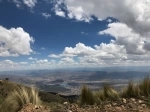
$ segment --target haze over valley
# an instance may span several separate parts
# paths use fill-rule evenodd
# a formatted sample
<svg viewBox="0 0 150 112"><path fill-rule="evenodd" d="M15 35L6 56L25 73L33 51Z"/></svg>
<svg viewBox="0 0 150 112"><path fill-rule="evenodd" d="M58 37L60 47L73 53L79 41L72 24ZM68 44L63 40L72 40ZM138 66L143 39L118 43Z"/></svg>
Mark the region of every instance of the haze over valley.
<svg viewBox="0 0 150 112"><path fill-rule="evenodd" d="M79 70L54 70L35 70L15 71L8 71L0 72L0 79L9 78L9 80L15 82L29 86L33 86L43 91L50 92L58 93L64 95L76 95L80 94L81 90L81 88L83 85L87 85L91 90L98 90L102 88L103 84L107 83L114 87L115 88L120 89L128 84L130 80L133 80L135 83L138 82L150 74L150 72L149 71L143 72L145 71L125 71L122 69L123 70L113 71L112 69L104 68L108 70L107 71L101 70L91 70L93 69L85 70L87 69Z"/></svg>

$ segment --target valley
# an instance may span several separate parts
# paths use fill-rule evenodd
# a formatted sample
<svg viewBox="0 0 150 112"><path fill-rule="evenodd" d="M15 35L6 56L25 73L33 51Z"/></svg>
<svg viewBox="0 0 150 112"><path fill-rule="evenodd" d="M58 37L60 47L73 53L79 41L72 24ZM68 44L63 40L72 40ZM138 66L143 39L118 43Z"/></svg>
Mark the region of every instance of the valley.
<svg viewBox="0 0 150 112"><path fill-rule="evenodd" d="M138 82L144 78L144 77L148 76L149 72L129 71L115 71L117 72L111 71L101 71L83 70L32 70L28 71L13 71L1 72L0 75L0 79L10 78L9 79L10 81L29 86L33 86L37 88L42 91L58 93L64 95L79 95L80 93L81 88L83 85L87 85L91 90L98 90L102 88L103 84L107 83L115 88L119 90L120 89L126 86L130 80L133 80L134 82Z"/></svg>

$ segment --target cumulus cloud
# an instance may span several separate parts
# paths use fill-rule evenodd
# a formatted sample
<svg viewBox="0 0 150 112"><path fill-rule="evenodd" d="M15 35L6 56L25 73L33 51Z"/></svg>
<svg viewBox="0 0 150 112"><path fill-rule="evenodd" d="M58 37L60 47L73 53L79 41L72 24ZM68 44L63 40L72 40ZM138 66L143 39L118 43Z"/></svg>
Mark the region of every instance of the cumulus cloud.
<svg viewBox="0 0 150 112"><path fill-rule="evenodd" d="M111 23L113 21L110 19L108 19L107 22Z"/></svg>
<svg viewBox="0 0 150 112"><path fill-rule="evenodd" d="M65 13L64 12L60 10L57 10L55 11L56 15L63 17L65 17Z"/></svg>
<svg viewBox="0 0 150 112"><path fill-rule="evenodd" d="M58 66L58 61L57 64L55 60L41 59L34 58L30 57L30 58L31 59L27 58L33 62L29 65L32 69L42 69L40 68L44 69L42 68L46 69L44 68L50 68L48 69L53 68L59 67Z"/></svg>
<svg viewBox="0 0 150 112"><path fill-rule="evenodd" d="M57 16L66 17L64 10L63 12L62 9L60 8L59 7L60 4L58 3L62 3L58 1L56 5L55 4L53 11L54 9L54 11Z"/></svg>
<svg viewBox="0 0 150 112"><path fill-rule="evenodd" d="M51 58L56 58L69 57L74 57L76 55L72 54L69 54L63 53L58 55L54 54L51 54L47 56Z"/></svg>
<svg viewBox="0 0 150 112"><path fill-rule="evenodd" d="M41 13L43 17L45 17L47 19L51 17L51 15L47 13Z"/></svg>
<svg viewBox="0 0 150 112"><path fill-rule="evenodd" d="M20 8L22 4L19 0L13 0L12 3L13 1L16 5L16 7Z"/></svg>
<svg viewBox="0 0 150 112"><path fill-rule="evenodd" d="M18 63L16 63L10 60L5 60L0 62L0 67L7 67L12 68L18 65Z"/></svg>
<svg viewBox="0 0 150 112"><path fill-rule="evenodd" d="M82 31L81 34L84 35L90 35L87 33Z"/></svg>
<svg viewBox="0 0 150 112"><path fill-rule="evenodd" d="M37 60L37 58L30 57L27 59L32 60Z"/></svg>
<svg viewBox="0 0 150 112"><path fill-rule="evenodd" d="M150 11L149 7L150 5L150 1L148 0L57 0L56 4L58 9L65 9L68 16L68 18L73 18L79 21L88 21L92 20L93 15L94 16L101 20L104 20L108 18L108 17L112 17L117 19L121 22L125 23L126 25L130 27L137 32L138 32L143 35L145 35L149 34L150 28Z"/></svg>
<svg viewBox="0 0 150 112"><path fill-rule="evenodd" d="M29 7L30 8L36 7L35 6L37 2L37 0L23 0L23 3Z"/></svg>
<svg viewBox="0 0 150 112"><path fill-rule="evenodd" d="M0 61L0 70L15 70L19 68L20 69L27 69L28 67L28 62L15 62L11 60L2 60L4 61Z"/></svg>
<svg viewBox="0 0 150 112"><path fill-rule="evenodd" d="M1 26L0 27L0 56L4 57L9 56L15 56L24 55L28 55L32 52L34 51L31 48L31 43L34 43L34 39L26 32L23 30L24 29L20 27L16 28L7 29Z"/></svg>
<svg viewBox="0 0 150 112"><path fill-rule="evenodd" d="M114 41L115 40L111 40L110 44L102 43L99 45L95 45L94 48L87 46L82 43L78 43L74 48L70 47L66 47L62 53L54 56L62 56L69 55L73 57L64 57L65 58L60 57L58 58L62 58L61 61L69 60L71 61L74 56L75 57L77 58L76 64L77 62L78 66L98 66L120 65L139 65L137 64L144 65L146 61L148 65L149 61L150 63L149 59L150 59L149 55L150 53L145 53L142 55L136 53L138 52L133 52L136 54L131 54L127 52L125 45L121 45ZM68 62L65 63L68 64Z"/></svg>
<svg viewBox="0 0 150 112"><path fill-rule="evenodd" d="M41 64L49 63L48 62L48 60L46 59L42 60L36 60L36 63Z"/></svg>
<svg viewBox="0 0 150 112"><path fill-rule="evenodd" d="M76 62L72 59L74 58L67 57L66 58L62 58L61 61L69 63L73 63Z"/></svg>
<svg viewBox="0 0 150 112"><path fill-rule="evenodd" d="M115 37L116 41L115 39L114 44L121 45L123 45L127 52L127 53L132 54L140 54L138 55L142 54L141 55L145 53L146 52L144 48L144 43L145 45L144 41L146 41L146 38L141 36L140 34L136 32L132 29L127 26L126 24L120 23L112 23L108 25L108 29L99 32L100 35L107 34L112 36Z"/></svg>
<svg viewBox="0 0 150 112"><path fill-rule="evenodd" d="M65 11L66 18L75 19L78 21L83 21L88 22L92 21L94 16L95 17L101 21L106 20L108 23L108 28L102 31L97 32L100 35L108 35L114 37L114 40L111 40L110 43L101 43L100 45L96 45L93 47L87 46L82 43L78 43L75 47L65 47L63 52L60 54L54 54L48 55L51 57L60 58L64 57L68 55L71 57L77 57L78 61L81 65L88 65L89 63L94 65L110 65L129 64L144 64L149 63L150 47L150 11L149 7L150 5L150 1L148 0L58 0L54 3L57 8L57 9ZM115 19L119 21L118 22L112 23L113 21L109 18L111 17Z"/></svg>
<svg viewBox="0 0 150 112"><path fill-rule="evenodd" d="M20 62L20 64L24 65L28 64L28 62Z"/></svg>

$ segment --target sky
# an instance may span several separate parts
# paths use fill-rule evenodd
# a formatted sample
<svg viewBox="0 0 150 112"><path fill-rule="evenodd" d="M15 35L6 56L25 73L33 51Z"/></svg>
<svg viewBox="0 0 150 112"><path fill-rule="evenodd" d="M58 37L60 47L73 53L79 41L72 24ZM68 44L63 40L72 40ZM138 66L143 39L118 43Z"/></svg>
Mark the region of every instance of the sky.
<svg viewBox="0 0 150 112"><path fill-rule="evenodd" d="M150 62L150 10L149 8L150 4L150 0L0 0L0 70L25 69L42 69L65 68L100 67L115 66L149 66Z"/></svg>

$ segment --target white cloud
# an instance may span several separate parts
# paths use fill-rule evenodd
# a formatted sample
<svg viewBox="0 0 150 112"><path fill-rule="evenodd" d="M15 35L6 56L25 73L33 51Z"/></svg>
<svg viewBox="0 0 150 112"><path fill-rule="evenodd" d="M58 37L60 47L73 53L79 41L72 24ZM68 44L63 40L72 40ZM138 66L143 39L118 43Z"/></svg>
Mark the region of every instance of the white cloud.
<svg viewBox="0 0 150 112"><path fill-rule="evenodd" d="M51 15L47 13L41 13L42 15L43 16L47 19L51 17Z"/></svg>
<svg viewBox="0 0 150 112"><path fill-rule="evenodd" d="M35 42L34 41L34 40L28 33L23 30L24 29L20 27L16 28L7 29L1 26L0 27L0 56L6 57L7 56L15 56L24 55L28 55L32 52L34 51L31 48L31 43Z"/></svg>
<svg viewBox="0 0 150 112"><path fill-rule="evenodd" d="M144 54L146 52L144 48L144 41L146 41L146 38L141 36L140 34L136 32L132 29L127 26L126 24L120 23L111 23L108 25L108 29L99 32L100 35L107 34L112 36L116 38L116 40L114 42L115 44L122 45L124 46L127 52L127 53L132 54Z"/></svg>
<svg viewBox="0 0 150 112"><path fill-rule="evenodd" d="M91 20L93 16L97 17L100 20L104 20L108 18L108 17L112 17L117 19L121 22L126 24L126 25L130 27L137 32L138 32L143 35L148 35L150 32L150 10L149 5L150 7L150 1L148 0L57 0L56 5L57 5L57 9L62 10L60 9L66 10L66 15L68 15L67 18L73 19L73 18L79 21L85 21L87 22Z"/></svg>
<svg viewBox="0 0 150 112"><path fill-rule="evenodd" d="M64 57L60 59L60 60L56 65L56 66L61 67L65 67L65 66L69 67L73 67L78 66L78 62L75 62L73 58L71 57Z"/></svg>
<svg viewBox="0 0 150 112"><path fill-rule="evenodd" d="M88 55L95 52L95 49L91 48L90 46L86 46L82 43L78 43L78 45L77 43L75 48L69 47L67 47L65 48L63 53L65 54L69 54L73 56L78 55Z"/></svg>
<svg viewBox="0 0 150 112"><path fill-rule="evenodd" d="M66 17L65 14L65 12L61 10L63 9L59 8L59 4L58 6L59 3L54 6L54 11L57 16Z"/></svg>
<svg viewBox="0 0 150 112"><path fill-rule="evenodd" d="M30 57L27 59L32 60L37 60L37 58Z"/></svg>
<svg viewBox="0 0 150 112"><path fill-rule="evenodd" d="M42 54L36 51L33 51L32 54Z"/></svg>
<svg viewBox="0 0 150 112"><path fill-rule="evenodd" d="M81 34L84 35L90 35L87 33L82 31Z"/></svg>
<svg viewBox="0 0 150 112"><path fill-rule="evenodd" d="M113 21L110 19L108 19L107 22L111 23Z"/></svg>
<svg viewBox="0 0 150 112"><path fill-rule="evenodd" d="M45 50L47 48L43 47L42 46L41 50Z"/></svg>
<svg viewBox="0 0 150 112"><path fill-rule="evenodd" d="M74 58L67 57L63 58L62 57L61 61L69 63L73 63L76 62L72 59Z"/></svg>
<svg viewBox="0 0 150 112"><path fill-rule="evenodd" d="M56 15L63 17L65 17L65 13L64 12L60 10L57 10L55 11Z"/></svg>
<svg viewBox="0 0 150 112"><path fill-rule="evenodd" d="M13 0L13 1L16 5L16 7L20 8L22 4L19 0Z"/></svg>
<svg viewBox="0 0 150 112"><path fill-rule="evenodd" d="M24 65L28 64L28 62L20 62L20 64Z"/></svg>
<svg viewBox="0 0 150 112"><path fill-rule="evenodd" d="M58 66L57 67L58 63L57 64L55 60L50 60L50 61L47 59L43 59L37 60L39 59L35 58L36 59L35 61L32 57L31 60L33 61L32 64L28 65L33 69L41 69L50 68L48 69L53 68L59 67Z"/></svg>
<svg viewBox="0 0 150 112"><path fill-rule="evenodd" d="M39 64L43 64L48 63L48 60L46 59L42 59L44 60L36 60L36 63Z"/></svg>
<svg viewBox="0 0 150 112"><path fill-rule="evenodd" d="M37 0L23 0L23 3L29 7L31 8L35 7L35 6L37 2Z"/></svg>
<svg viewBox="0 0 150 112"><path fill-rule="evenodd" d="M74 64L80 66L92 67L95 66L104 66L121 65L145 65L150 63L150 56L149 58L150 53L148 52L146 52L143 54L142 55L137 53L136 51L130 54L131 53L128 53L124 44L122 45L118 44L117 41L111 40L110 44L102 43L99 45L95 45L94 48L90 47L91 46L86 46L82 43L78 43L74 48L70 47L66 47L62 53L62 54L55 55L55 57L57 56L62 59L61 60L60 63L64 65L68 65L69 67L69 62L66 62L67 60L71 62L72 61L72 65ZM73 57L76 57L77 59L77 61L72 60L72 58ZM71 55L73 56L71 57L67 57L67 55ZM62 58L60 57L65 56Z"/></svg>
<svg viewBox="0 0 150 112"><path fill-rule="evenodd" d="M55 58L68 57L74 57L76 55L72 54L68 54L64 53L62 54L57 55L55 54L51 54L47 56L51 58Z"/></svg>
<svg viewBox="0 0 150 112"><path fill-rule="evenodd" d="M28 67L28 62L15 62L11 60L2 60L4 61L0 61L0 70L18 70L19 67L19 70L23 69L27 69Z"/></svg>

